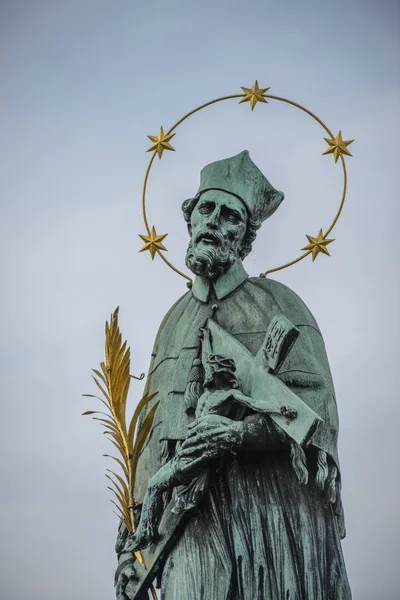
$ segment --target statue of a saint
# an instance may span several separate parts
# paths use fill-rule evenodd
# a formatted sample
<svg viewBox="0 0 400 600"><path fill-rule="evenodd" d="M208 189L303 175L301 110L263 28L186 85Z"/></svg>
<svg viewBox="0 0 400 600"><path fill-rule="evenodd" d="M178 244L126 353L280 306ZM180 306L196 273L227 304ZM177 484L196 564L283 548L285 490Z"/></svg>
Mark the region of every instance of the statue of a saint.
<svg viewBox="0 0 400 600"><path fill-rule="evenodd" d="M310 311L296 294L282 284L266 278L249 278L242 264L263 221L277 209L284 195L273 188L245 151L236 156L210 164L202 170L199 192L181 206L190 236L185 265L196 275L191 289L175 303L162 322L154 346L145 392L158 394L159 403L151 431L140 458L134 495L142 518L133 538L120 526L117 544L120 565L117 575L117 598L143 598L130 590L136 576L132 551L157 546L159 521L175 513L186 516L159 566L158 575L163 600L349 600L351 596L340 541L345 534L340 492L340 474L337 450L338 420L335 394L322 335ZM282 319L298 337L283 349L282 341L288 339ZM303 426L308 433L300 434L302 415L312 415L313 426Z"/></svg>

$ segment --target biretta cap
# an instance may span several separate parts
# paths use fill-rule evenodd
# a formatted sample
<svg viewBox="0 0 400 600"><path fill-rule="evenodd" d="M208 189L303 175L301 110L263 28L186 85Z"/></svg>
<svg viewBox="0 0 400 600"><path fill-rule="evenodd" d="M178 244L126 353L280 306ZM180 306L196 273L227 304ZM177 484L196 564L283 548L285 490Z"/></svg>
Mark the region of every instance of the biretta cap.
<svg viewBox="0 0 400 600"><path fill-rule="evenodd" d="M233 157L211 163L202 169L200 179L200 185L198 193L203 193L209 190L221 190L232 194L242 200L252 219L263 221L273 214L284 198L284 194L273 187L251 159L247 150L246 150Z"/></svg>

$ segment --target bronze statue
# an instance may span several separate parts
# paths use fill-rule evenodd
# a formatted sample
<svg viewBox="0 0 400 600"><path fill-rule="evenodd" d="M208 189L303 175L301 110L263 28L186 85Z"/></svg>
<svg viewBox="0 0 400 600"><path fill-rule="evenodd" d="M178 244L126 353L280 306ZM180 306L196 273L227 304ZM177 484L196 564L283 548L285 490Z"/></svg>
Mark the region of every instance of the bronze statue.
<svg viewBox="0 0 400 600"><path fill-rule="evenodd" d="M116 547L120 563L116 575L117 599L142 599L155 575L165 600L351 600L340 540L345 535L337 445L338 419L335 394L322 335L310 311L295 293L277 281L261 277L249 278L241 261L249 254L259 226L277 209L284 195L272 187L244 150L236 156L210 164L202 170L199 192L181 206L190 236L185 265L196 275L191 289L173 305L162 322L154 346L145 391L146 397L159 392L142 410L141 424L158 401L150 433L140 455L134 493L139 526L132 536L121 522ZM141 566L133 553L140 550L144 561Z"/></svg>

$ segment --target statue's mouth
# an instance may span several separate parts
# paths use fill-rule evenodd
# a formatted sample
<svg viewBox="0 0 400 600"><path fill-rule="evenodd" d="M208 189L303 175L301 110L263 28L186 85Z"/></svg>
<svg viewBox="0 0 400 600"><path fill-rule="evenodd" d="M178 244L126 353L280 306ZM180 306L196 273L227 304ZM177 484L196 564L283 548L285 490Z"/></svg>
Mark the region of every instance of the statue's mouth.
<svg viewBox="0 0 400 600"><path fill-rule="evenodd" d="M219 245L220 241L219 236L210 232L205 232L207 233L202 233L198 234L195 241L196 243L203 242L204 244L216 246Z"/></svg>

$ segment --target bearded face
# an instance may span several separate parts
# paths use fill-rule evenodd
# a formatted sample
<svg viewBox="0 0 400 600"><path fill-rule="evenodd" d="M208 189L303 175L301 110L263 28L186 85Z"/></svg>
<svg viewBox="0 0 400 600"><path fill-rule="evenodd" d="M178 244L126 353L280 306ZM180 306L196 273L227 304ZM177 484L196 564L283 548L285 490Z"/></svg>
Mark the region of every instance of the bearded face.
<svg viewBox="0 0 400 600"><path fill-rule="evenodd" d="M186 256L186 265L193 273L211 279L216 279L226 271L239 257L239 252L246 233L248 217L246 209L240 200L229 193L217 190L210 190L201 195L191 215L189 229L191 237Z"/></svg>

